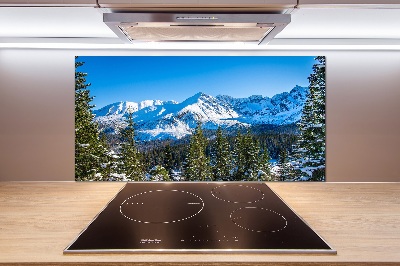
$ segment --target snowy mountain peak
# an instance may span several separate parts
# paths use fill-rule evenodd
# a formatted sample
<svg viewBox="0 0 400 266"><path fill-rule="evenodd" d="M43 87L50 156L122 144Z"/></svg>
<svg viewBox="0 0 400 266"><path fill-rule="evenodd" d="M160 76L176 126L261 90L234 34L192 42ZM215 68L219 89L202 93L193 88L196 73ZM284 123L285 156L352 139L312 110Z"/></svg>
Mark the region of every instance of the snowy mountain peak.
<svg viewBox="0 0 400 266"><path fill-rule="evenodd" d="M309 90L309 88L307 87L302 87L298 85L296 85L289 93L293 96L299 95L297 96L304 98L302 97L306 97Z"/></svg>
<svg viewBox="0 0 400 266"><path fill-rule="evenodd" d="M196 97L200 99L201 98L205 98L210 96L202 92L199 92L197 93L192 97Z"/></svg>
<svg viewBox="0 0 400 266"><path fill-rule="evenodd" d="M136 112L143 109L154 106L160 106L166 104L177 104L177 102L173 101L150 100L143 100L145 101L137 102L132 102L128 101L120 102L113 103L99 109L93 111L96 117L106 116L119 115L124 115L129 112L135 113Z"/></svg>
<svg viewBox="0 0 400 266"><path fill-rule="evenodd" d="M100 109L94 111L94 114L97 116L104 116L113 115L124 114L128 111L126 110L132 110L133 112L137 111L138 107L138 104L133 102L115 102L117 103L110 104Z"/></svg>
<svg viewBox="0 0 400 266"><path fill-rule="evenodd" d="M307 87L296 86L289 92L284 92L276 95L271 98L258 95L253 95L247 98L235 98L225 95L220 95L215 97L199 92L180 103L173 101L150 100L142 101L138 103L132 102L119 102L108 105L98 110L94 111L95 119L99 124L101 129L107 132L117 132L127 125L124 116L129 111L133 112L133 117L138 129L137 128L138 137L143 140L149 140L171 138L178 139L192 133L198 122L202 122L204 128L211 129L217 129L219 125L223 127L244 126L262 124L268 124L281 125L295 123L300 120L302 110L306 97L308 91Z"/></svg>
<svg viewBox="0 0 400 266"><path fill-rule="evenodd" d="M193 104L198 103L201 101L206 102L204 101L208 101L210 98L214 98L213 97L201 92L199 92L183 101L182 104L189 105Z"/></svg>

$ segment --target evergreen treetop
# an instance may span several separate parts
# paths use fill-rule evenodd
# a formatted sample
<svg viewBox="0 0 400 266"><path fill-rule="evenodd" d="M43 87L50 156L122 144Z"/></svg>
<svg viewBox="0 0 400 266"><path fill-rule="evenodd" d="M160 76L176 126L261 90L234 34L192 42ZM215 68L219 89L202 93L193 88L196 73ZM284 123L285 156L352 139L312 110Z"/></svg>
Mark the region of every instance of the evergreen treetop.
<svg viewBox="0 0 400 266"><path fill-rule="evenodd" d="M309 87L309 91L303 110L300 122L298 123L300 134L295 150L296 156L302 169L304 169L303 174L309 176L309 180L316 180L321 181L325 180L325 136L326 132L325 121L325 99L326 95L325 72L325 56L318 56L316 59L317 63L313 65L313 71L308 78L310 83Z"/></svg>
<svg viewBox="0 0 400 266"><path fill-rule="evenodd" d="M223 181L221 180L227 181L231 179L230 174L231 176L232 158L230 148L227 138L223 135L221 127L218 127L216 134L216 139L213 147L212 162L213 179L216 181Z"/></svg>
<svg viewBox="0 0 400 266"><path fill-rule="evenodd" d="M136 146L135 137L135 133L133 117L132 110L127 113L126 119L127 125L124 129L120 131L121 137L121 142L119 156L121 163L121 172L125 174L127 180L140 181L144 179L144 166L143 162L142 155L138 150Z"/></svg>
<svg viewBox="0 0 400 266"><path fill-rule="evenodd" d="M211 172L209 159L206 155L206 149L208 142L204 135L201 127L201 123L198 123L194 133L191 137L189 147L189 151L186 160L185 171L185 175L188 180L195 181L205 181L211 179Z"/></svg>
<svg viewBox="0 0 400 266"><path fill-rule="evenodd" d="M104 140L99 136L98 125L93 120L94 116L92 112L94 105L90 104L93 100L88 87L92 84L86 82L87 73L83 73L77 69L85 64L82 62L78 62L76 56L75 69L75 178L77 181L96 180L106 180L107 176L106 175L107 171L105 170L104 163L107 162L107 158L108 148Z"/></svg>

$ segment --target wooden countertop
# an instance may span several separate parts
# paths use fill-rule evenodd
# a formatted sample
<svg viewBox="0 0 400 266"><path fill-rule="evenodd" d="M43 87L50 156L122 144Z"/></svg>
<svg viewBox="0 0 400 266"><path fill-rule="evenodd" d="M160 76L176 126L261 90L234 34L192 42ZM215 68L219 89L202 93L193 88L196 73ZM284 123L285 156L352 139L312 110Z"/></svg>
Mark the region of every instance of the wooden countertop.
<svg viewBox="0 0 400 266"><path fill-rule="evenodd" d="M123 183L77 182L0 182L0 264L71 265L242 265L400 265L400 183L269 183L270 187L276 192L319 234L337 251L337 255L282 255L260 254L127 254L99 255L63 255L63 250L124 185Z"/></svg>

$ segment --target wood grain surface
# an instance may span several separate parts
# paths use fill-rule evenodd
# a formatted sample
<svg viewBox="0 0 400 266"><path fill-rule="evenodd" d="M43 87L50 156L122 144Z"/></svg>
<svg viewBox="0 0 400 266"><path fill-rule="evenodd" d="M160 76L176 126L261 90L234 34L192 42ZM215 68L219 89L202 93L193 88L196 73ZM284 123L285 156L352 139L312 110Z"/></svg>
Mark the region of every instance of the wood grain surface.
<svg viewBox="0 0 400 266"><path fill-rule="evenodd" d="M124 185L123 183L79 182L0 182L0 264L13 265L165 265L274 265L282 266L291 265L313 266L318 265L334 266L349 265L400 265L400 183L269 183L270 187L298 214L337 251L338 255L283 255L261 254L124 254L102 255L63 255L63 250L91 221Z"/></svg>

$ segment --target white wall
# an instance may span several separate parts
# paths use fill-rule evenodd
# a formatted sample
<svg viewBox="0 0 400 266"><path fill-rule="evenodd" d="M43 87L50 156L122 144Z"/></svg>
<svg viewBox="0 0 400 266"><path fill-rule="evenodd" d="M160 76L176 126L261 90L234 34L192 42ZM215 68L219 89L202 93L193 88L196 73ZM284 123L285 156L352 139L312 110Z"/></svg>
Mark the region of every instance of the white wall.
<svg viewBox="0 0 400 266"><path fill-rule="evenodd" d="M400 181L400 118L400 52L395 51L172 51L64 50L54 49L0 49L0 180L30 180L74 181L74 55L327 55L327 181Z"/></svg>

